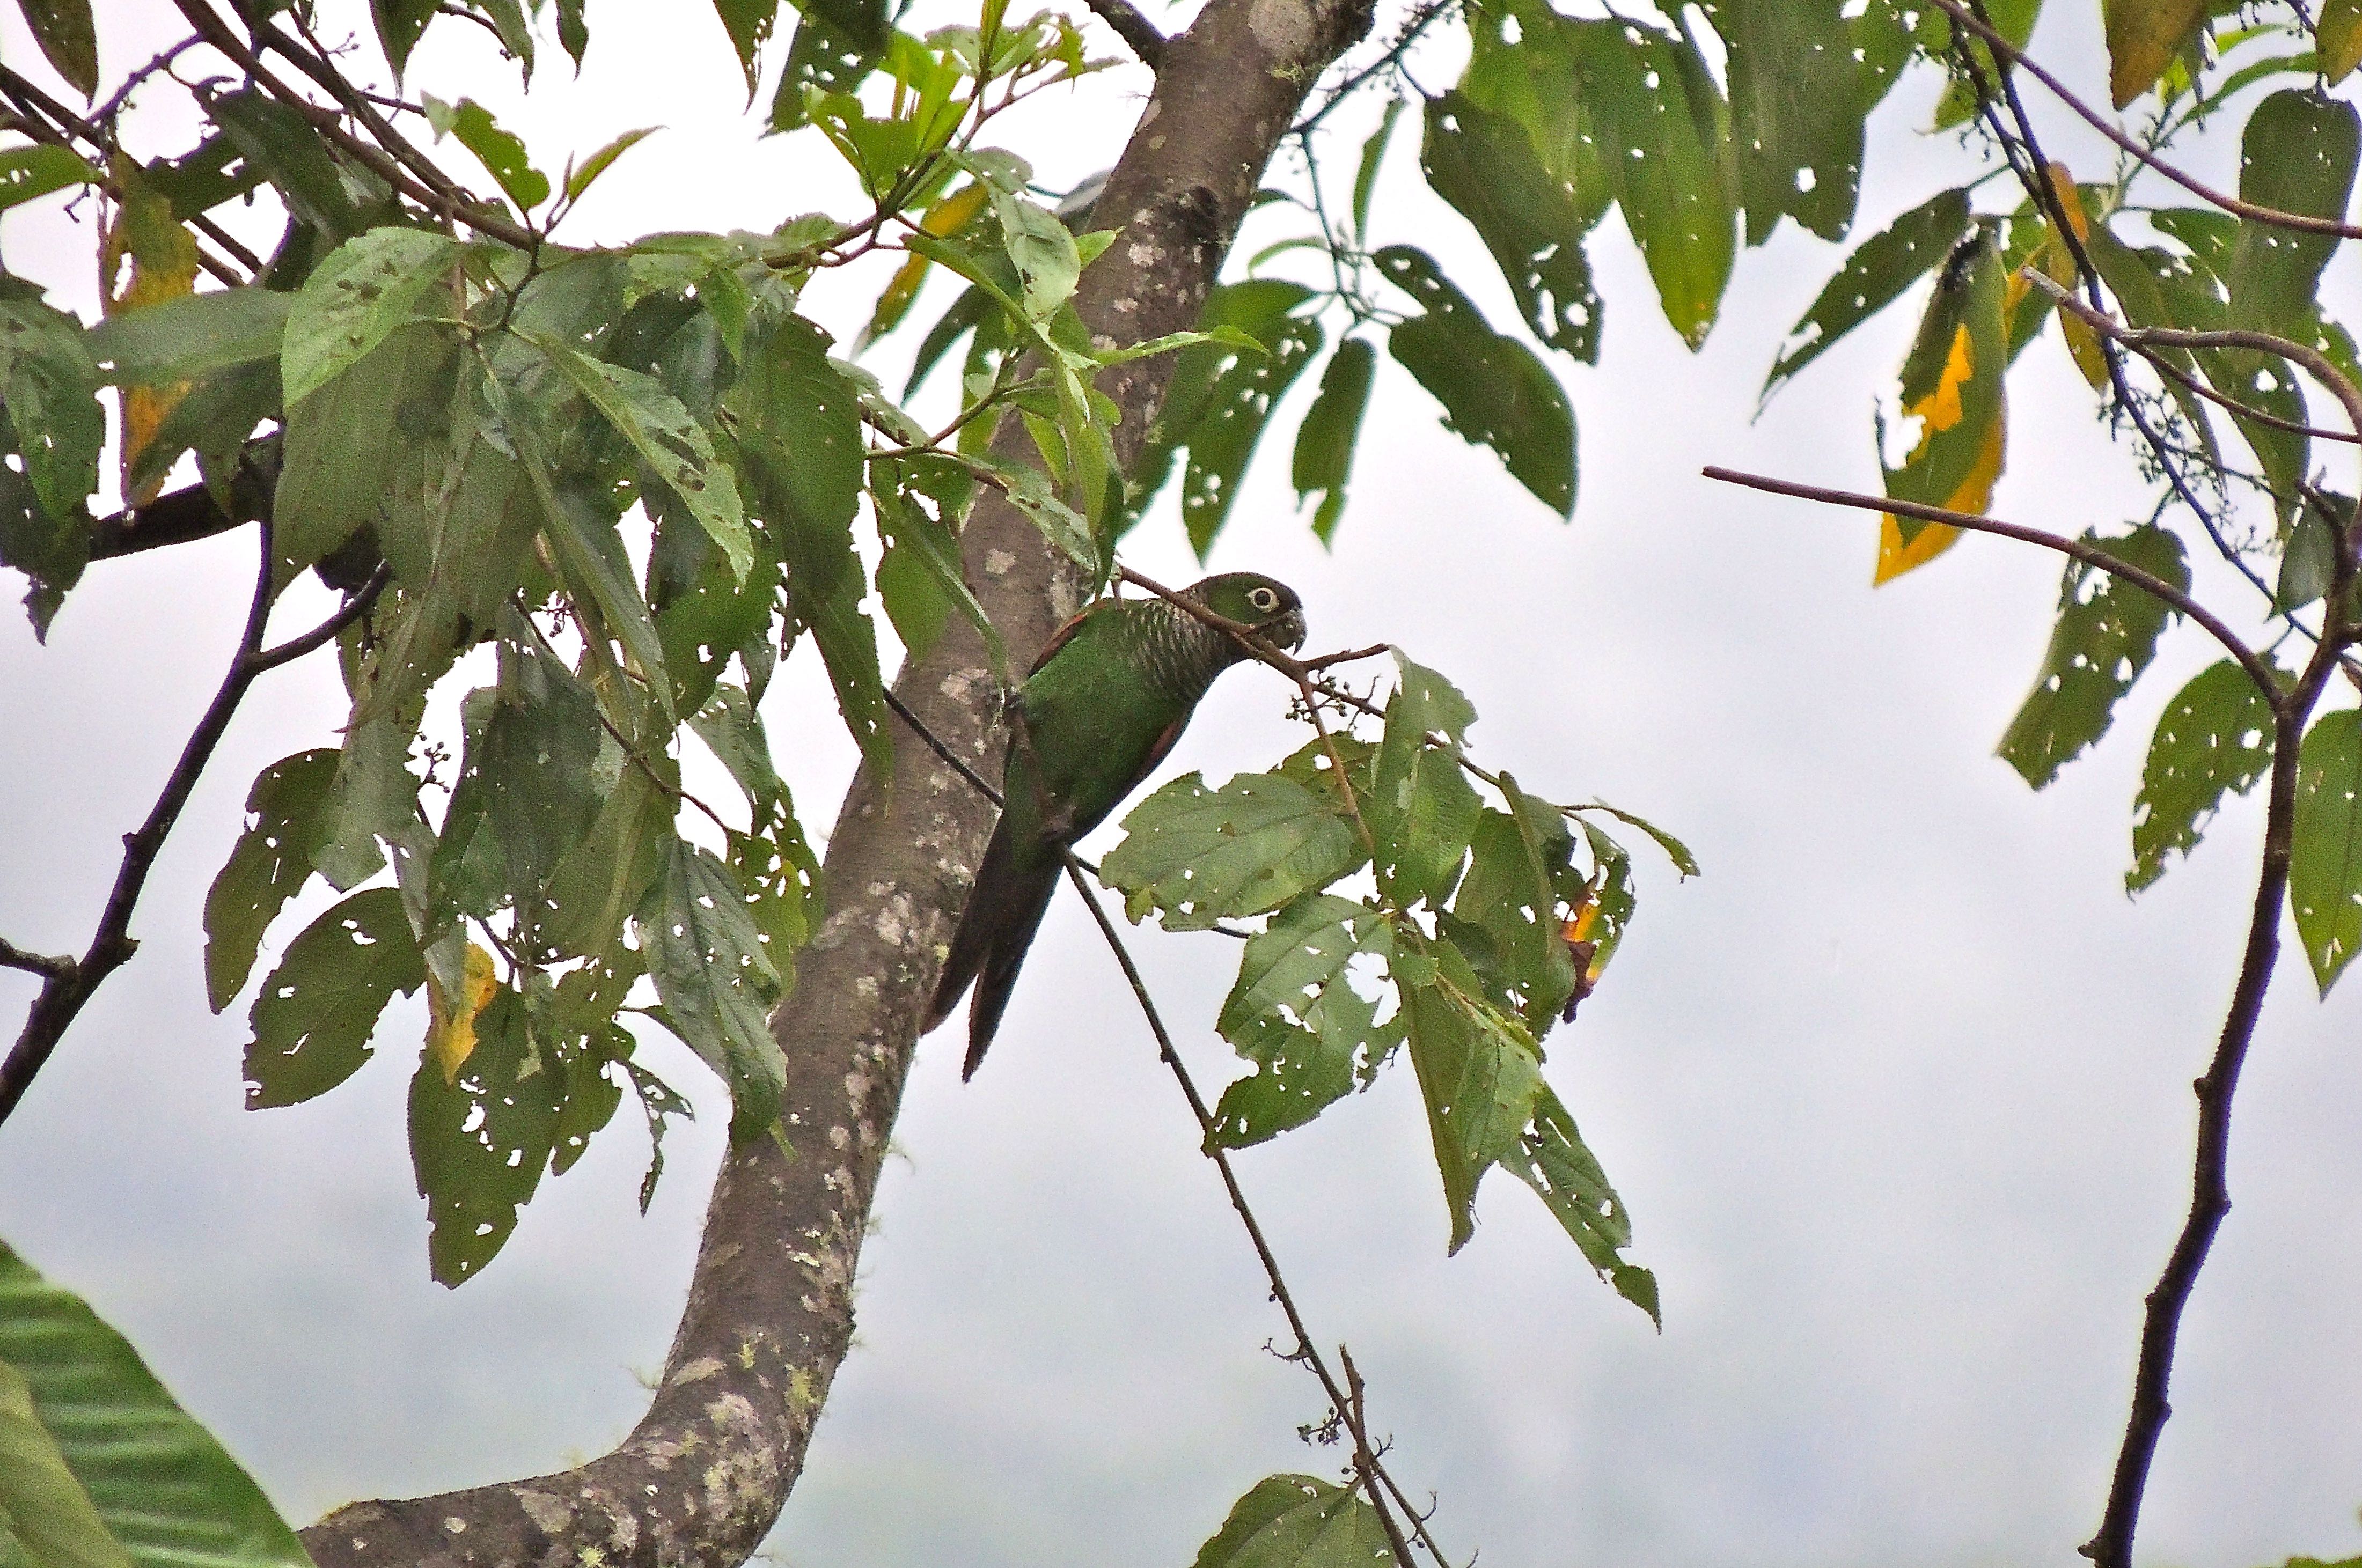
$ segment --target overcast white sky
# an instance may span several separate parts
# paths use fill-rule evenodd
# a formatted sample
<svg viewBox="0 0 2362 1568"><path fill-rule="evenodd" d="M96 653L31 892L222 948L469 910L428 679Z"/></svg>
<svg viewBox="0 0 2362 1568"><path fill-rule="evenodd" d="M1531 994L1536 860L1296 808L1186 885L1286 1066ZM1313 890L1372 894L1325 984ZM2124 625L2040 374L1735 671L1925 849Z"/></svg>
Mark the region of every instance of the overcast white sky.
<svg viewBox="0 0 2362 1568"><path fill-rule="evenodd" d="M2054 559L1989 539L1872 594L1872 521L1709 485L1706 461L1873 489L1868 389L1899 363L1913 321L1898 311L1749 422L1763 368L1840 252L1793 231L1745 257L1710 345L1683 352L1613 220L1591 246L1609 305L1605 363L1570 377L1582 425L1580 510L1564 526L1452 435L1405 376L1384 375L1337 551L1324 554L1293 514L1283 451L1261 464L1212 565L1273 571L1302 590L1317 646L1392 641L1456 678L1480 708L1479 753L1560 799L1605 795L1683 834L1707 873L1684 886L1646 855L1639 923L1579 1025L1552 1037L1550 1073L1628 1200L1665 1297L1664 1334L1596 1283L1529 1194L1488 1187L1474 1243L1447 1261L1445 1216L1408 1071L1240 1164L1319 1334L1352 1343L1407 1484L1440 1493L1440 1538L1492 1563L1741 1568L2069 1560L2095 1523L2126 1399L2140 1304L2185 1210L2191 1096L2236 965L2260 813L2235 805L2197 857L2136 903L2122 894L2130 802L2156 709L2213 651L2178 629L2111 740L2038 797L1990 753L2039 662L2058 585ZM239 1110L243 1010L205 1012L199 911L259 766L329 737L342 717L333 670L315 662L257 688L166 852L135 928L143 950L89 1009L0 1143L0 1235L105 1312L301 1523L337 1502L526 1474L600 1451L628 1429L672 1332L725 1118L721 1091L679 1048L648 1047L707 1113L675 1137L654 1212L633 1211L646 1144L627 1112L573 1175L545 1187L497 1265L457 1294L429 1282L403 1124L424 1003L397 1003L369 1068L321 1102L260 1114ZM1183 1563L1260 1475L1334 1465L1294 1435L1321 1412L1310 1380L1264 1352L1283 1328L1111 961L1062 895L986 1071L964 1088L950 1032L921 1055L865 1259L859 1333L772 1550L793 1564ZM2292 948L2267 1011L2235 1123L2233 1213L2191 1314L2144 1534L2146 1562L2235 1565L2362 1552L2362 1230L2352 1218L2362 1150L2354 986L2320 1004ZM251 568L244 537L94 567L40 650L17 617L0 618L0 932L31 948L80 949L116 862L232 647ZM668 126L606 177L571 238L773 224L833 199L805 141L759 143L706 7L598 4L580 81L549 49L545 94L513 116L550 167L633 125ZM1996 511L2068 532L2147 510L2054 339L2012 378L2013 446ZM1231 1070L1210 1025L1237 950L1220 939L1142 933L1136 948L1203 1079ZM1138 73L1044 104L1011 140L1060 185L1109 161L1137 104ZM824 828L851 758L807 651L767 710L809 821ZM1248 671L1219 686L1173 764L1220 776L1292 748L1280 686ZM1907 90L1880 117L1865 210L1872 227L1924 193L1952 144L1918 137L1929 95ZM1466 280L1491 272L1460 223L1419 189L1407 133L1379 202L1378 236L1429 245ZM0 225L10 268L88 301L87 243L47 202ZM447 23L419 55L413 83L517 102L470 29ZM2045 26L2043 50L2096 93L2096 23L2078 15ZM1170 521L1133 536L1129 559L1167 581L1195 573ZM164 20L132 42L107 22L113 71L172 40ZM808 305L849 334L866 301L831 284ZM2223 571L2201 564L2201 587L2242 611ZM12 16L0 49L32 58Z"/></svg>

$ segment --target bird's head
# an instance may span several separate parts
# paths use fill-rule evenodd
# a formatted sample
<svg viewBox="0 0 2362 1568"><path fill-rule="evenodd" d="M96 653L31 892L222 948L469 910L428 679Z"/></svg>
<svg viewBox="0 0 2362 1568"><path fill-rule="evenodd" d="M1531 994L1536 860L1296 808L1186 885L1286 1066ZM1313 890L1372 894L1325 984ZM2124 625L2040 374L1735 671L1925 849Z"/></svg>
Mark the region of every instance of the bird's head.
<svg viewBox="0 0 2362 1568"><path fill-rule="evenodd" d="M1230 573L1208 576L1183 591L1185 595L1216 613L1248 627L1271 642L1290 652L1303 647L1308 632L1301 602L1295 591L1273 578L1252 573Z"/></svg>

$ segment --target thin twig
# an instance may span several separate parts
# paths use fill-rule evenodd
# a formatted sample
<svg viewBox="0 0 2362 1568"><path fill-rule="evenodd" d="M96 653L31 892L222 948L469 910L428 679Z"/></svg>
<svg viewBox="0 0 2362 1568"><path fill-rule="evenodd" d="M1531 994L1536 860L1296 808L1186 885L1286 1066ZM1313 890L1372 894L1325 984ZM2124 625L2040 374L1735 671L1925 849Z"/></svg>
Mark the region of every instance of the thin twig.
<svg viewBox="0 0 2362 1568"><path fill-rule="evenodd" d="M2348 237L2362 237L2362 229L2338 221L2261 206L2216 191L2162 159L2124 133L1996 29L1972 15L1959 0L1932 0L1934 4L1956 22L1979 37L1999 59L2013 66L2022 66L2072 111L2129 155L2208 203L2232 214L2261 224L2297 231Z"/></svg>
<svg viewBox="0 0 2362 1568"><path fill-rule="evenodd" d="M1160 69L1167 39L1148 17L1128 0L1087 0L1089 8L1110 27L1139 60L1153 71Z"/></svg>
<svg viewBox="0 0 2362 1568"><path fill-rule="evenodd" d="M204 40L193 35L158 54L142 66L132 71L112 96L94 111L91 120L101 125L107 125L122 113L137 88L158 72L167 71L179 55Z"/></svg>
<svg viewBox="0 0 2362 1568"><path fill-rule="evenodd" d="M391 567L381 561L369 578L346 601L342 608L312 630L274 647L248 654L247 661L252 674L264 673L306 655L334 639L339 632L367 613L391 580Z"/></svg>
<svg viewBox="0 0 2362 1568"><path fill-rule="evenodd" d="M2063 554L2143 589L2206 630L2236 660L2276 709L2288 699L2268 664L2221 620L2184 591L2148 572L2083 541L1982 516L1906 501L1790 481L1708 465L1701 472L1708 478L1805 499L1915 519L2014 539Z"/></svg>
<svg viewBox="0 0 2362 1568"><path fill-rule="evenodd" d="M0 967L13 968L53 979L69 979L75 969L75 960L69 957L40 954L18 948L5 938L0 938Z"/></svg>
<svg viewBox="0 0 2362 1568"><path fill-rule="evenodd" d="M1271 1246L1244 1194L1227 1153L1215 1139L1216 1123L1182 1060L1129 950L1072 853L1066 855L1066 874L1084 900L1120 965L1159 1047L1161 1058L1174 1074L1203 1134L1203 1150L1217 1167L1228 1194L1264 1268L1275 1301L1279 1305L1297 1343L1286 1358L1305 1364L1319 1380L1333 1409L1352 1432L1359 1450L1368 1450L1367 1439L1353 1400L1316 1348ZM1407 1545L1390 1525L1388 1533L1399 1568L1417 1568ZM1385 1474L1374 1453L1369 1460L1374 1473ZM1436 1562L1449 1567L1440 1552Z"/></svg>
<svg viewBox="0 0 2362 1568"><path fill-rule="evenodd" d="M1376 1453L1368 1438L1364 1400L1364 1385L1346 1346L1341 1343L1337 1354L1345 1376L1351 1406L1345 1420L1354 1444L1354 1467L1366 1497L1370 1499L1398 1563L1407 1565L1413 1562L1412 1550L1386 1505L1385 1487L1379 1478L1382 1473Z"/></svg>

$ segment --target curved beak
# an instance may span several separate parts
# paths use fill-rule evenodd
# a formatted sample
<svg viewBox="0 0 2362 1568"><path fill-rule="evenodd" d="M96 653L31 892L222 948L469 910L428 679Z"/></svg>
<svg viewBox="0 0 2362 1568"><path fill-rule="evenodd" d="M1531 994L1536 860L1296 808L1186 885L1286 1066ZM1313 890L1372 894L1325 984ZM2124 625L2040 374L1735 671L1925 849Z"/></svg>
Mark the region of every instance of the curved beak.
<svg viewBox="0 0 2362 1568"><path fill-rule="evenodd" d="M1264 632L1273 643L1292 652L1301 650L1307 640L1308 628L1300 606L1266 625Z"/></svg>

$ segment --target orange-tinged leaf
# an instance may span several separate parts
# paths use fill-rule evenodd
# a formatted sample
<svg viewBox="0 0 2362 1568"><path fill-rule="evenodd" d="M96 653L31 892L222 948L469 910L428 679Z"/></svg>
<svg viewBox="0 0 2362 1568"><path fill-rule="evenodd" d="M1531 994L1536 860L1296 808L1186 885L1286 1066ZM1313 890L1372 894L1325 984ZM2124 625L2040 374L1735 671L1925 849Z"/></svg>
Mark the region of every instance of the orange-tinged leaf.
<svg viewBox="0 0 2362 1568"><path fill-rule="evenodd" d="M475 1021L499 991L492 955L480 946L470 942L464 959L460 1004L454 1007L428 970L430 1025L425 1042L427 1052L442 1071L446 1083L452 1083L477 1044Z"/></svg>
<svg viewBox="0 0 2362 1568"><path fill-rule="evenodd" d="M103 312L109 317L193 293L198 255L193 236L171 216L168 201L138 181L136 166L117 155L113 170L124 199L102 226L100 255ZM185 381L159 386L133 385L123 389L121 461L127 486L136 462L161 422L188 389ZM161 489L161 475L126 495L130 505L145 505Z"/></svg>
<svg viewBox="0 0 2362 1568"><path fill-rule="evenodd" d="M1948 523L1921 523L1906 543L1899 518L1892 513L1882 515L1879 554L1872 586L1882 585L1936 558L1954 544L1963 531ZM2005 452L2005 416L1997 416L1990 428L1974 467L1946 504L1946 510L1981 515L1990 505L1993 489L2003 466Z"/></svg>
<svg viewBox="0 0 2362 1568"><path fill-rule="evenodd" d="M2110 66L2111 96L2115 108L2122 109L2154 85L2205 16L2208 0L2102 0Z"/></svg>
<svg viewBox="0 0 2362 1568"><path fill-rule="evenodd" d="M871 319L857 339L855 352L893 329L908 312L924 280L930 263L926 257L913 253L897 271L880 295ZM935 238L951 238L982 213L991 192L982 182L971 182L938 200L921 218L920 228Z"/></svg>
<svg viewBox="0 0 2362 1568"><path fill-rule="evenodd" d="M1962 416L1961 389L1975 375L1974 347L1967 324L1958 327L1946 361L1935 389L1905 408L1906 414L1925 421L1920 441L1913 455L1914 461L1924 455L1935 433L1951 429Z"/></svg>

